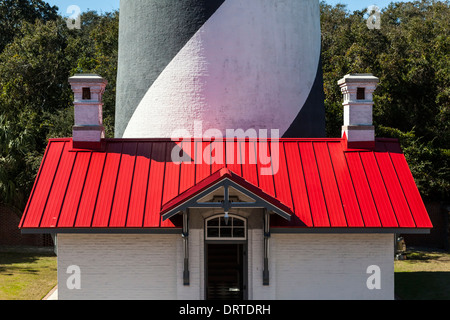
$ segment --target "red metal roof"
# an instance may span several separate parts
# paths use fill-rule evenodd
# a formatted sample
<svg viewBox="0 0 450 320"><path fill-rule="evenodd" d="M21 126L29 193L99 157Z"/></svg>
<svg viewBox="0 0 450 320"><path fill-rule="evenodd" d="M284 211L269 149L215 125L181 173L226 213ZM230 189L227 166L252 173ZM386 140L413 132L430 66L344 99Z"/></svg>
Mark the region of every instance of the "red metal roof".
<svg viewBox="0 0 450 320"><path fill-rule="evenodd" d="M343 139L279 139L279 166L274 175L263 175L260 170L271 166L258 156L260 148L266 148L271 156L275 156L275 152L267 141L248 140L220 142L194 141L191 155L192 163L178 163L170 160L175 143L169 140L136 140L113 139L104 141L102 150L73 150L71 139L54 139L49 141L38 175L20 224L20 229L133 228L176 228L181 227L170 220L163 221L161 214L164 206L168 207L192 193L199 184L222 168L227 168L232 176L263 194L266 198L290 209L293 214L291 221L275 218L271 220L272 227L306 228L409 228L430 229L432 225L404 156L397 141L378 138L375 150L346 150ZM217 164L203 157L213 149L213 157L224 159ZM223 155L218 151L217 144L223 144Z"/></svg>

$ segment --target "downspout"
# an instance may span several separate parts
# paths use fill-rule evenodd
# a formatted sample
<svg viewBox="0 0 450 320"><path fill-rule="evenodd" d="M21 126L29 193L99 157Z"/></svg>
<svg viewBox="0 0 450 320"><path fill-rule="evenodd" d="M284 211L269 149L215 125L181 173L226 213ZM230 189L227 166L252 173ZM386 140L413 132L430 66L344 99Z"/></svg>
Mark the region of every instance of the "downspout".
<svg viewBox="0 0 450 320"><path fill-rule="evenodd" d="M266 286L270 285L269 261L269 252L270 230L270 214L267 209L265 209L264 216L264 259L263 280L263 285Z"/></svg>
<svg viewBox="0 0 450 320"><path fill-rule="evenodd" d="M189 286L190 284L189 262L189 225L188 227L189 222L188 209L184 211L183 212L183 230L182 234L184 249L184 262L183 281L183 285L185 286Z"/></svg>

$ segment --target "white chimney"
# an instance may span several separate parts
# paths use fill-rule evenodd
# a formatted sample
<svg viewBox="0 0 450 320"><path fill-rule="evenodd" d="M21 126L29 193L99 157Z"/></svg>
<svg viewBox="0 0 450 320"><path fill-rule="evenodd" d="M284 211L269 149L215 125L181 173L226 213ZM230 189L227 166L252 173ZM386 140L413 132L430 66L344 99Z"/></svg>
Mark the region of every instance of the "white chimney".
<svg viewBox="0 0 450 320"><path fill-rule="evenodd" d="M73 129L73 148L89 148L95 149L100 147L102 138L105 138L105 130L103 124L102 108L103 109L102 97L106 87L107 81L98 75L94 74L77 74L68 79L74 93L74 113L75 119Z"/></svg>
<svg viewBox="0 0 450 320"><path fill-rule="evenodd" d="M349 74L337 82L338 83L344 96L344 125L342 129L342 136L346 138L347 144L347 148L352 149L373 149L375 146L375 129L373 125L373 94L380 80L371 74Z"/></svg>

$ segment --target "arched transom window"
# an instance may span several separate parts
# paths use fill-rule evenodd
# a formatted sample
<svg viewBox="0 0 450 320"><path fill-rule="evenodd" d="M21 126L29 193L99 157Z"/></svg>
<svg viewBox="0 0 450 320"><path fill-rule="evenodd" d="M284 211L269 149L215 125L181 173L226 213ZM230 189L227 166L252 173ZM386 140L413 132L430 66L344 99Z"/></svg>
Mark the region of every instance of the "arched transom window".
<svg viewBox="0 0 450 320"><path fill-rule="evenodd" d="M246 240L246 221L245 219L231 214L227 216L225 215L214 216L207 219L205 223L206 233L206 240Z"/></svg>

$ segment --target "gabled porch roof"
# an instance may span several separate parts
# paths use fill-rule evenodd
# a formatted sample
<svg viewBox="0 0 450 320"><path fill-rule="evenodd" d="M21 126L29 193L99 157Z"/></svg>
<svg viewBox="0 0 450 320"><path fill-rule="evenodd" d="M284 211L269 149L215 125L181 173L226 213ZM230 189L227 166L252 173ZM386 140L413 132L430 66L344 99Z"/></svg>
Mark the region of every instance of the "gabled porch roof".
<svg viewBox="0 0 450 320"><path fill-rule="evenodd" d="M227 212L233 209L242 208L264 208L274 213L287 220L294 214L289 207L279 201L266 193L258 187L250 183L227 168L222 168L187 190L163 206L161 213L164 221L189 208L220 208ZM201 200L220 188L223 193L223 200L219 201L203 201ZM245 201L234 202L230 200L230 187L251 200Z"/></svg>

